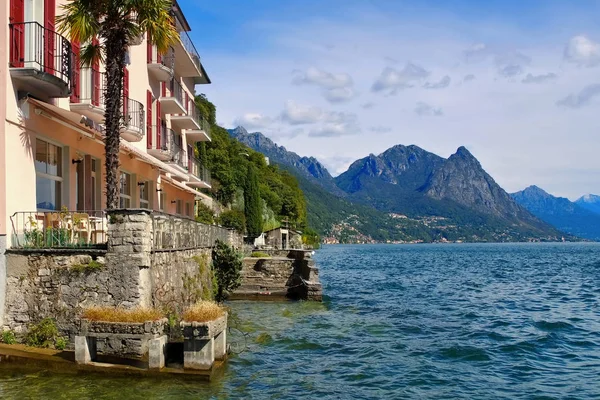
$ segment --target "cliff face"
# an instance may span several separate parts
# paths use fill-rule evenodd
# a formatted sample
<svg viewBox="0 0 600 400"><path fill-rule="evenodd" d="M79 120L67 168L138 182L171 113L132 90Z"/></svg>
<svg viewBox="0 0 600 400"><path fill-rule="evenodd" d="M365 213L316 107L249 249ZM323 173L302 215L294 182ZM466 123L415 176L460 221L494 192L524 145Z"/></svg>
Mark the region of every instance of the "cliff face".
<svg viewBox="0 0 600 400"><path fill-rule="evenodd" d="M581 197L575 201L576 204L584 208L597 214L600 214L600 196L592 194L588 194Z"/></svg>

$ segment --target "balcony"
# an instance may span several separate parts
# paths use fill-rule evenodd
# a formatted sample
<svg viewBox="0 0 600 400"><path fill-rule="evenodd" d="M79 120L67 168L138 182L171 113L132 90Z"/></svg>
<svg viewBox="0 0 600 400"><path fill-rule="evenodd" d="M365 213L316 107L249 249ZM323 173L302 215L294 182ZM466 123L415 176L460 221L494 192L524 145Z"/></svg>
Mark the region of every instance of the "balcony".
<svg viewBox="0 0 600 400"><path fill-rule="evenodd" d="M182 114L174 114L170 116L171 122L171 126L177 129L181 130L185 129L196 130L202 130L201 114L197 107L193 101L188 99L187 104L187 112Z"/></svg>
<svg viewBox="0 0 600 400"><path fill-rule="evenodd" d="M210 134L210 125L207 120L200 116L199 121L200 125L200 129L191 129L184 131L187 138L188 143L207 141L211 141Z"/></svg>
<svg viewBox="0 0 600 400"><path fill-rule="evenodd" d="M181 31L179 36L180 40L176 42L174 47L175 53L175 70L177 74L183 77L193 77L196 84L202 84L211 83L203 68L201 62L200 57L194 45L186 31Z"/></svg>
<svg viewBox="0 0 600 400"><path fill-rule="evenodd" d="M159 54L156 47L149 42L148 41L147 58L147 64L149 75L161 82L170 80L174 74L174 67L175 63L174 50L169 51L167 54L163 55Z"/></svg>
<svg viewBox="0 0 600 400"><path fill-rule="evenodd" d="M147 126L148 144L147 148L149 154L162 161L168 161L174 159L176 150L174 146L175 144L175 134L172 130L167 128L164 126L155 126Z"/></svg>
<svg viewBox="0 0 600 400"><path fill-rule="evenodd" d="M168 82L161 82L161 95L159 98L160 106L162 117L166 114L182 114L186 112L186 109L184 105L183 94L183 89L180 83L176 79L172 79Z"/></svg>
<svg viewBox="0 0 600 400"><path fill-rule="evenodd" d="M67 39L59 34L48 29L36 22L24 22L9 24L10 47L9 52L9 64L11 76L20 91L29 92L40 97L67 97L70 92L72 67L73 59L71 45Z"/></svg>
<svg viewBox="0 0 600 400"><path fill-rule="evenodd" d="M174 167L181 172L187 175L188 169L188 160L186 152L178 142L177 138L172 142L173 148L172 153L172 157L167 163ZM174 178L178 178L176 175Z"/></svg>
<svg viewBox="0 0 600 400"><path fill-rule="evenodd" d="M105 111L104 92L106 85L106 74L92 68L82 68L79 74L79 79L74 82L71 98L70 109L87 117L98 123L102 123L105 116ZM73 79L77 79L76 75Z"/></svg>
<svg viewBox="0 0 600 400"><path fill-rule="evenodd" d="M204 167L198 159L193 156L188 155L188 175L190 179L187 183L187 185L194 187L211 189L211 180L210 171Z"/></svg>
<svg viewBox="0 0 600 400"><path fill-rule="evenodd" d="M123 112L121 122L121 137L131 142L136 142L141 141L144 135L145 118L144 107L140 102L126 97L123 101Z"/></svg>

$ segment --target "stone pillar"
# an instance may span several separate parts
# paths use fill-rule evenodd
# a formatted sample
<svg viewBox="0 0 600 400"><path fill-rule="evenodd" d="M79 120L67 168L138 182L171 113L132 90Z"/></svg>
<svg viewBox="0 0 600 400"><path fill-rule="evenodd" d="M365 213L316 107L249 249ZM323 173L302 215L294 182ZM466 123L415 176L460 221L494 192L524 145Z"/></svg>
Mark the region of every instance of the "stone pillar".
<svg viewBox="0 0 600 400"><path fill-rule="evenodd" d="M106 254L106 265L122 274L124 284L119 292L120 295L118 299L119 305L127 307L140 306L147 307L151 306L151 281L150 277L151 257L153 231L151 211L146 209L116 209L108 211L109 222L108 227L108 250Z"/></svg>
<svg viewBox="0 0 600 400"><path fill-rule="evenodd" d="M164 368L165 364L166 354L166 347L168 340L168 336L164 335L154 339L149 340L149 369L160 369Z"/></svg>
<svg viewBox="0 0 600 400"><path fill-rule="evenodd" d="M81 364L88 364L92 362L96 357L96 338L94 338L83 336L75 336L75 359L76 363Z"/></svg>
<svg viewBox="0 0 600 400"><path fill-rule="evenodd" d="M7 243L5 234L0 234L0 330L4 322L6 294L7 286L6 288L7 280L7 273L5 252Z"/></svg>
<svg viewBox="0 0 600 400"><path fill-rule="evenodd" d="M185 340L184 343L184 369L192 369L209 370L213 365L215 358L214 338L207 339Z"/></svg>
<svg viewBox="0 0 600 400"><path fill-rule="evenodd" d="M226 329L223 330L223 331L218 334L214 337L214 347L215 359L218 360L223 360L225 359L226 351Z"/></svg>

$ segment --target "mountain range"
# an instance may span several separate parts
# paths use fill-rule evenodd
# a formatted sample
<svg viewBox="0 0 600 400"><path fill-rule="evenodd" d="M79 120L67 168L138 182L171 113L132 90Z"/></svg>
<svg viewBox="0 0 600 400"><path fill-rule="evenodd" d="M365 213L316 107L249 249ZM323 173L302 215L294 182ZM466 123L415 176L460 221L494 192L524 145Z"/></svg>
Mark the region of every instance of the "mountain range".
<svg viewBox="0 0 600 400"><path fill-rule="evenodd" d="M565 198L557 197L553 196L537 186L533 185L519 192L511 194L514 200L542 220L554 226L561 231L580 237L592 240L600 240L600 196L587 195L573 202Z"/></svg>
<svg viewBox="0 0 600 400"><path fill-rule="evenodd" d="M559 240L564 234L531 213L504 191L482 167L477 159L464 147L459 147L455 153L446 159L413 145L397 145L378 155L370 155L351 164L347 171L334 178L320 162L312 157L302 157L279 146L260 132L249 133L242 126L228 131L230 135L251 148L264 154L272 162L289 171L297 177L307 199L309 223L323 234L350 240L377 241L493 241Z"/></svg>

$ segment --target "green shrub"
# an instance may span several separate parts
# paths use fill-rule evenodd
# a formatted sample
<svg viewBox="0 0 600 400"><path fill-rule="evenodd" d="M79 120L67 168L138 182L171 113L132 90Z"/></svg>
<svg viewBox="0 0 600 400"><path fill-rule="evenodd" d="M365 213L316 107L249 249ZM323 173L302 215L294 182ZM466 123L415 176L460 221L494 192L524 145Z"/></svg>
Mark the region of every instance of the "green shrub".
<svg viewBox="0 0 600 400"><path fill-rule="evenodd" d="M251 253L251 257L260 258L267 258L271 256L267 253L259 251L255 251Z"/></svg>
<svg viewBox="0 0 600 400"><path fill-rule="evenodd" d="M216 245L212 252L213 269L217 280L217 290L215 298L216 302L221 302L226 298L227 293L238 288L241 284L242 255L226 243L219 240L216 240Z"/></svg>
<svg viewBox="0 0 600 400"><path fill-rule="evenodd" d="M11 345L16 343L16 339L15 334L12 330L7 330L3 331L1 336L2 340L3 343Z"/></svg>
<svg viewBox="0 0 600 400"><path fill-rule="evenodd" d="M229 210L220 214L219 219L219 224L227 228L231 228L235 230L240 233L244 233L245 229L245 224L246 222L244 213L240 211L236 210Z"/></svg>
<svg viewBox="0 0 600 400"><path fill-rule="evenodd" d="M210 207L205 204L201 202L197 202L197 213L195 218L197 222L205 223L210 225L214 223L214 215L213 211Z"/></svg>
<svg viewBox="0 0 600 400"><path fill-rule="evenodd" d="M45 348L49 347L54 344L55 341L58 336L58 329L55 322L52 318L45 318L37 324L31 325L28 332L26 336L26 344L33 347L41 347Z"/></svg>
<svg viewBox="0 0 600 400"><path fill-rule="evenodd" d="M91 260L89 263L85 264L74 264L70 266L71 270L78 273L87 272L91 272L100 270L104 268L106 264L103 264L95 260Z"/></svg>
<svg viewBox="0 0 600 400"><path fill-rule="evenodd" d="M67 338L63 337L57 337L55 340L55 348L58 350L64 350L67 346L68 342Z"/></svg>

